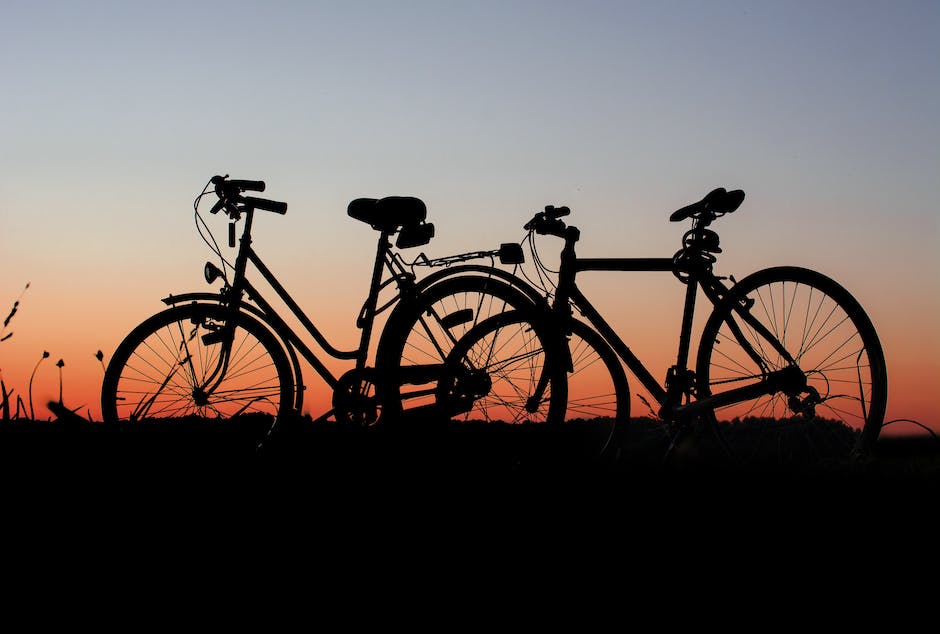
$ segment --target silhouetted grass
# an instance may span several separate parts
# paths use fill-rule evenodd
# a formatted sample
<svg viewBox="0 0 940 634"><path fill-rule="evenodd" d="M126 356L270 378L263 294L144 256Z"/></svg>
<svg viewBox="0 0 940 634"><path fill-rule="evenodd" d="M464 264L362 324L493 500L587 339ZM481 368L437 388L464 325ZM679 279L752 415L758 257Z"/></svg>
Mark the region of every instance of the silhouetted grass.
<svg viewBox="0 0 940 634"><path fill-rule="evenodd" d="M52 422L9 419L0 424L0 459L4 466L22 465L31 470L113 469L117 473L178 473L196 469L224 474L285 472L315 479L384 477L405 474L429 477L600 475L618 481L667 479L694 482L708 475L740 480L745 478L908 479L940 483L940 444L930 437L882 439L870 456L847 456L842 449L848 432L837 425L819 425L812 429L766 420L764 426L778 432L752 446L746 441L752 427L736 422L721 425L723 438L739 452L731 457L714 434L692 434L667 453L669 443L659 423L641 417L633 420L620 453L597 455L598 425L592 421L577 421L564 425L426 421L360 428L313 422L306 417L280 422L271 433L269 417L249 414L229 423L193 418L114 424L90 422L55 401L47 404L58 418Z"/></svg>
<svg viewBox="0 0 940 634"><path fill-rule="evenodd" d="M10 323L18 312L21 299L31 284L27 283L20 295L14 302L10 311L4 319L0 328L0 343L4 342L10 339L14 333L9 330ZM11 419L10 406L10 397L14 394L14 389L7 390L6 385L2 378L2 372L0 372L0 413L3 421L8 421ZM17 407L15 418L19 417L19 407ZM18 406L20 401L17 401Z"/></svg>

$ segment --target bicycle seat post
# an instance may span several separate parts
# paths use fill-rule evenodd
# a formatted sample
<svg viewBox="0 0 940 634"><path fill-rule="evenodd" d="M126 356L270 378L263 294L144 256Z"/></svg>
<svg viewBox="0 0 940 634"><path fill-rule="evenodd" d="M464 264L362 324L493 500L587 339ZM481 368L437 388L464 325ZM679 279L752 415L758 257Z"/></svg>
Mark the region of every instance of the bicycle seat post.
<svg viewBox="0 0 940 634"><path fill-rule="evenodd" d="M393 231L383 230L379 235L368 297L357 320L357 327L362 329L359 351L357 358L357 367L363 367L367 360L367 354L375 317L379 293L382 286L382 274L386 259L386 255L391 247L390 237Z"/></svg>

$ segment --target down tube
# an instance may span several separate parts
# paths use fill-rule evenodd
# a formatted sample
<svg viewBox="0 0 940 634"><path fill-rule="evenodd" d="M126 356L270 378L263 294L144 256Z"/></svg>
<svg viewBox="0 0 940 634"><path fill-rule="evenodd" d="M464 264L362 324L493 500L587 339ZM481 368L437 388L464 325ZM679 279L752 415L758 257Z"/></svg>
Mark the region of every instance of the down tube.
<svg viewBox="0 0 940 634"><path fill-rule="evenodd" d="M570 296L574 303L591 324L601 335L614 350L640 382L660 405L664 403L666 395L665 391L639 360L581 292L577 287L571 289Z"/></svg>

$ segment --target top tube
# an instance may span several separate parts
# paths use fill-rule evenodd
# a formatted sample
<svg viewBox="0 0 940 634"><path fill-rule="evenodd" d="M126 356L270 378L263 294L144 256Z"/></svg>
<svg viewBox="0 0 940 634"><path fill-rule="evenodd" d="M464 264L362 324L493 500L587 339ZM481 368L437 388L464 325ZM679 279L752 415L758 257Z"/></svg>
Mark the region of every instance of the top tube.
<svg viewBox="0 0 940 634"><path fill-rule="evenodd" d="M674 258L576 258L575 272L590 271L672 271L674 267Z"/></svg>

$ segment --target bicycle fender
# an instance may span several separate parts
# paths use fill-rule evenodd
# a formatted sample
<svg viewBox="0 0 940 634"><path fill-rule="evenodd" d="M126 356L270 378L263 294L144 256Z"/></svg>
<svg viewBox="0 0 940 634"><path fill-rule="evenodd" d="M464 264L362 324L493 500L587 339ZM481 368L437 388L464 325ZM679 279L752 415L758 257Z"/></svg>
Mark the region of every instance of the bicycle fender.
<svg viewBox="0 0 940 634"><path fill-rule="evenodd" d="M222 303L222 299L221 295L217 293L199 292L192 292L179 295L170 295L160 300L170 306L188 302L195 302L206 301L214 303Z"/></svg>
<svg viewBox="0 0 940 634"><path fill-rule="evenodd" d="M268 327L283 344L293 368L296 391L295 400L295 407L299 412L302 407L302 401L305 389L300 364L294 346L289 344L289 337L287 337L270 323L263 312L255 306L242 301L239 305L239 310L251 314ZM178 295L170 295L160 300L170 306L191 302L219 304L223 303L223 298L219 293L200 292L191 292Z"/></svg>
<svg viewBox="0 0 940 634"><path fill-rule="evenodd" d="M175 305L188 302L206 302L216 304L223 304L224 300L221 294L205 292L191 292L178 295L170 295L160 300L167 305ZM241 300L239 303L239 310L249 313L258 318L276 332L277 330L269 321L264 312L254 305Z"/></svg>
<svg viewBox="0 0 940 634"><path fill-rule="evenodd" d="M224 303L223 297L219 293L199 292L191 292L178 295L171 295L161 299L162 302L171 306L183 303L193 302L198 303L203 302L216 304L220 304ZM276 330L268 322L263 312L254 305L242 301L239 305L239 310L249 313L256 317L269 326L272 330Z"/></svg>
<svg viewBox="0 0 940 634"><path fill-rule="evenodd" d="M445 268L435 272L421 279L414 287L414 293L418 295L440 281L462 275L473 273L496 278L521 292L533 301L535 305L548 308L548 303L545 297L536 289L526 281L504 270L485 265L467 264Z"/></svg>

